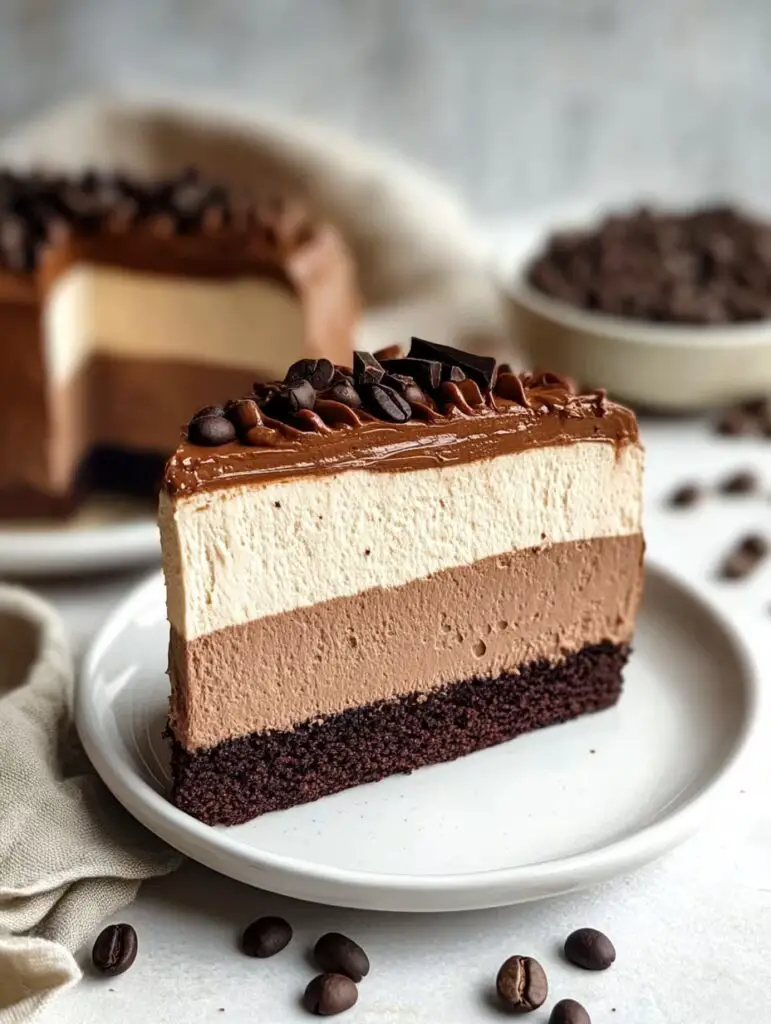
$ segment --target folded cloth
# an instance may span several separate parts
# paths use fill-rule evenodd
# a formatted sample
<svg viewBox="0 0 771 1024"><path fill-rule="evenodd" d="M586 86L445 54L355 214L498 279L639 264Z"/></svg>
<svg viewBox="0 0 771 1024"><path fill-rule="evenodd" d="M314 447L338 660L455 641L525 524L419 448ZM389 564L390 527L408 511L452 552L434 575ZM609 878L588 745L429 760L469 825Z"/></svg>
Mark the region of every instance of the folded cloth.
<svg viewBox="0 0 771 1024"><path fill-rule="evenodd" d="M31 1019L57 992L74 984L82 975L72 953L95 934L101 921L133 900L141 880L173 871L181 858L147 832L121 808L97 776L82 752L73 725L73 662L59 617L46 603L21 588L0 585L0 1024L17 1024Z"/></svg>

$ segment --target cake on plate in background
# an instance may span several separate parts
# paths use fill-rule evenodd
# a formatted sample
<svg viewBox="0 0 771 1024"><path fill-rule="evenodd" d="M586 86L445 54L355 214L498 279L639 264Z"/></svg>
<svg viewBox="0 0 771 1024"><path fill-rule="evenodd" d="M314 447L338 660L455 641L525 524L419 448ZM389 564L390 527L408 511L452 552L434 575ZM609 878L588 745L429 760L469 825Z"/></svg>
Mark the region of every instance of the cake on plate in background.
<svg viewBox="0 0 771 1024"><path fill-rule="evenodd" d="M300 203L281 202L252 206L189 171L165 181L143 182L116 175L87 173L76 179L44 174L0 174L0 325L5 346L0 375L5 404L0 430L0 518L67 515L92 486L151 494L160 481L164 461L175 448L191 407L247 389L253 380L270 380L297 358L326 356L338 362L349 360L359 304L352 261L335 228L312 220Z"/></svg>
<svg viewBox="0 0 771 1024"><path fill-rule="evenodd" d="M450 760L530 731L613 705L619 697L642 586L641 496L643 456L634 415L598 391L575 395L568 382L550 373L516 375L485 357L414 339L408 355L355 353L350 369L322 359L295 362L282 381L192 417L184 443L168 463L159 507L169 622L173 801L204 822L231 824L420 766Z"/></svg>

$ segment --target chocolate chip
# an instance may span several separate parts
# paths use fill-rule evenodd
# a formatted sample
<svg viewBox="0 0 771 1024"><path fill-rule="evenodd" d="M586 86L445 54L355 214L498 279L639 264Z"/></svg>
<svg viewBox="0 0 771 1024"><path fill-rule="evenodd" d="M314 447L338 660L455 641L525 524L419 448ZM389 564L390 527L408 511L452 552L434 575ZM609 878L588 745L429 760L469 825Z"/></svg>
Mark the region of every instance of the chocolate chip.
<svg viewBox="0 0 771 1024"><path fill-rule="evenodd" d="M400 359L389 360L383 363L389 374L393 374L405 376L415 381L422 389L430 391L438 388L442 380L442 364L436 360L404 358Z"/></svg>
<svg viewBox="0 0 771 1024"><path fill-rule="evenodd" d="M571 933L565 941L564 952L567 959L572 963L586 970L598 971L608 969L616 958L616 951L610 939L600 931L592 928L581 928Z"/></svg>
<svg viewBox="0 0 771 1024"><path fill-rule="evenodd" d="M367 955L361 947L353 940L339 933L332 932L324 935L318 940L314 948L314 955L319 967L325 972L344 974L357 983L369 973L370 965Z"/></svg>
<svg viewBox="0 0 771 1024"><path fill-rule="evenodd" d="M689 483L678 486L669 496L668 503L672 508L687 508L692 507L698 503L702 498L704 493L702 488L698 485L693 483Z"/></svg>
<svg viewBox="0 0 771 1024"><path fill-rule="evenodd" d="M411 407L405 398L393 389L380 384L363 384L359 389L363 399L369 409L380 417L398 423L406 422L411 416Z"/></svg>
<svg viewBox="0 0 771 1024"><path fill-rule="evenodd" d="M332 387L325 392L324 397L341 403L351 408L357 408L361 407L362 403L360 396L352 384L346 380L332 385Z"/></svg>
<svg viewBox="0 0 771 1024"><path fill-rule="evenodd" d="M475 381L483 391L490 388L495 374L496 366L496 360L492 357L482 356L414 337L411 340L409 357L413 358L438 360L443 364L447 364L458 367L463 370L466 376Z"/></svg>
<svg viewBox="0 0 771 1024"><path fill-rule="evenodd" d="M293 932L291 926L284 919L274 916L266 916L251 923L245 930L242 937L242 950L248 957L265 958L271 957L284 949L292 939Z"/></svg>
<svg viewBox="0 0 771 1024"><path fill-rule="evenodd" d="M553 1008L548 1020L548 1024L591 1024L591 1019L586 1009L579 1003L573 999L567 998L559 1001Z"/></svg>
<svg viewBox="0 0 771 1024"><path fill-rule="evenodd" d="M496 978L496 988L499 998L508 1008L517 1012L530 1012L543 1005L548 995L548 981L544 970L538 961L530 957L516 955L507 959L501 967Z"/></svg>
<svg viewBox="0 0 771 1024"><path fill-rule="evenodd" d="M745 555L759 560L763 558L768 554L769 548L769 543L764 536L756 534L750 534L741 539L738 545L738 550Z"/></svg>
<svg viewBox="0 0 771 1024"><path fill-rule="evenodd" d="M327 359L302 359L291 365L285 377L285 384L293 384L304 380L309 382L316 391L324 390L332 384L335 373L335 366Z"/></svg>
<svg viewBox="0 0 771 1024"><path fill-rule="evenodd" d="M92 960L94 968L100 973L106 976L116 976L122 974L132 966L136 958L138 949L138 941L136 932L130 924L121 923L107 926L98 936L92 949Z"/></svg>
<svg viewBox="0 0 771 1024"><path fill-rule="evenodd" d="M354 376L357 384L367 384L380 383L386 372L379 362L371 353L363 351L355 351L353 358L353 366Z"/></svg>
<svg viewBox="0 0 771 1024"><path fill-rule="evenodd" d="M722 494L732 496L747 495L758 491L760 486L760 481L756 473L750 470L741 470L731 474L722 480L718 485L718 491Z"/></svg>
<svg viewBox="0 0 771 1024"><path fill-rule="evenodd" d="M303 409L313 410L317 394L309 381L303 379L287 385L283 385L272 393L265 402L264 409L269 416L279 418L288 415L293 415Z"/></svg>
<svg viewBox="0 0 771 1024"><path fill-rule="evenodd" d="M203 415L192 420L188 427L188 439L191 444L209 447L215 447L227 444L236 439L236 430L232 422L223 415Z"/></svg>
<svg viewBox="0 0 771 1024"><path fill-rule="evenodd" d="M740 409L736 408L724 411L716 422L716 429L719 434L726 436L747 436L753 434L756 428L756 423L753 417L748 415Z"/></svg>
<svg viewBox="0 0 771 1024"><path fill-rule="evenodd" d="M252 399L240 399L227 403L224 412L228 419L232 422L239 434L244 434L252 428L261 424L262 420L257 402Z"/></svg>
<svg viewBox="0 0 771 1024"><path fill-rule="evenodd" d="M335 1015L346 1011L356 1004L358 997L358 990L355 984L350 978L340 974L329 973L317 976L307 986L304 996L304 1006L311 1013L317 1015Z"/></svg>

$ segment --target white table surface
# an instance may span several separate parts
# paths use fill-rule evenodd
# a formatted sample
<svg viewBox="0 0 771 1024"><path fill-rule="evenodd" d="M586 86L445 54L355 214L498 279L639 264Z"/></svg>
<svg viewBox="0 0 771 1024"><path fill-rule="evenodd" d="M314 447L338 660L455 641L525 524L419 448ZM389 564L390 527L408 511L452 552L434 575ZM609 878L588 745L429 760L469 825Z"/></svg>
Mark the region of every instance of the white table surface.
<svg viewBox="0 0 771 1024"><path fill-rule="evenodd" d="M591 1009L593 1024L733 1024L771 1020L771 755L761 744L719 801L711 824L682 848L635 874L585 892L520 907L454 915L395 915L345 911L306 904L247 888L191 863L170 878L145 884L136 903L118 916L137 927L141 952L131 972L109 981L88 975L88 950L81 954L87 978L40 1018L47 1024L199 1024L223 1021L268 1024L308 1020L298 1001L313 972L307 953L320 933L335 928L356 937L370 953L372 973L361 985L359 1005L343 1019L368 1023L456 1024L501 1019L490 995L497 968L513 952L538 957L549 973L554 999L572 995ZM662 500L671 487L687 478L709 483L738 467L756 467L771 489L771 441L715 438L704 423L649 421L643 429L648 448L647 525L649 552L719 596L752 645L767 652L771 622L771 561L749 580L731 585L713 580L714 568L721 553L748 528L771 529L769 497L713 499L695 509L676 513L663 508ZM38 587L62 609L80 651L111 607L142 574L134 574ZM587 974L560 962L559 945L569 931L584 924L604 929L619 950L616 966L602 975ZM292 923L296 937L286 951L269 961L253 961L239 954L236 943L244 924L265 913L280 913ZM527 1019L542 1024L548 1015L541 1010Z"/></svg>

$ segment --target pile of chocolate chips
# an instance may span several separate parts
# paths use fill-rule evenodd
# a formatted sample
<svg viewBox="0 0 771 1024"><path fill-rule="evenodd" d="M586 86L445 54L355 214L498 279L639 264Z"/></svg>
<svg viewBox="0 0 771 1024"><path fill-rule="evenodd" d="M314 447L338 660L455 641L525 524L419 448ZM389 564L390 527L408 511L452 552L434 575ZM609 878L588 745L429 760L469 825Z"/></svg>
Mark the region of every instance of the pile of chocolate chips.
<svg viewBox="0 0 771 1024"><path fill-rule="evenodd" d="M312 414L319 400L335 402L352 410L361 409L386 422L404 423L413 416L413 404L433 407L442 387L470 380L481 394L492 389L497 364L493 357L481 356L413 337L408 356L402 357L398 346L380 351L377 356L361 351L355 351L352 370L335 366L327 359L303 359L292 365L281 384L255 385L253 395L227 404L223 407L208 407L197 412L188 425L187 439L193 444L214 447L239 439L242 443L259 445L265 442L265 419L291 423L303 415Z"/></svg>
<svg viewBox="0 0 771 1024"><path fill-rule="evenodd" d="M58 225L75 225L80 232L97 231L108 216L116 217L128 223L162 216L168 220L169 233L182 234L196 231L206 218L225 223L232 214L233 198L223 186L202 180L195 170L188 170L174 177L156 181L139 182L118 174L89 171L75 177L38 173L23 175L9 171L0 171L0 263L17 272L29 272L34 268L42 245Z"/></svg>
<svg viewBox="0 0 771 1024"><path fill-rule="evenodd" d="M730 206L713 206L679 214L657 211L642 207L626 215L610 215L592 230L553 234L528 270L528 280L537 290L584 309L647 321L705 325L759 320L771 316L771 225Z"/></svg>

